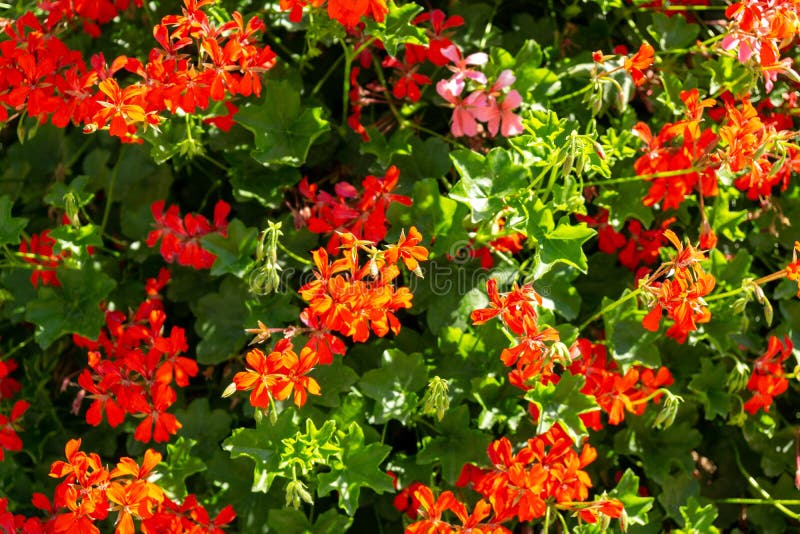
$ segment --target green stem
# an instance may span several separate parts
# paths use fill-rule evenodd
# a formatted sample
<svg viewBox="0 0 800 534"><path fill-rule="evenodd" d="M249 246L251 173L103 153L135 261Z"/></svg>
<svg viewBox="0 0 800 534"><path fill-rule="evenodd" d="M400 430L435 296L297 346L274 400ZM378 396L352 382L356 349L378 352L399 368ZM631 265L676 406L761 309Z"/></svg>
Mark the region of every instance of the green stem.
<svg viewBox="0 0 800 534"><path fill-rule="evenodd" d="M604 308L594 314L584 321L578 328L579 331L582 331L594 321L609 312L615 309L624 303L639 295L641 293L641 289L637 289L632 291L623 297L613 302Z"/></svg>
<svg viewBox="0 0 800 534"><path fill-rule="evenodd" d="M279 240L277 243L279 248L291 258L300 263L314 267L314 264L312 261L297 255L284 246Z"/></svg>
<svg viewBox="0 0 800 534"><path fill-rule="evenodd" d="M351 55L350 49L346 42L341 42L344 53L344 59L345 63L344 68L343 83L341 128L343 132L347 132L347 124L349 108L349 95L351 87L350 79L352 66L353 55Z"/></svg>
<svg viewBox="0 0 800 534"><path fill-rule="evenodd" d="M800 500L786 499L777 499L771 500L751 498L723 498L721 499L716 499L715 502L729 504L742 504L765 505L774 505L776 502L784 505L796 505L800 506Z"/></svg>
<svg viewBox="0 0 800 534"><path fill-rule="evenodd" d="M568 100L581 95L589 91L594 87L595 83L590 83L582 88L566 95L561 96L557 98L550 100L550 103L553 104Z"/></svg>
<svg viewBox="0 0 800 534"><path fill-rule="evenodd" d="M344 58L340 55L331 65L327 71L320 79L317 83L312 90L310 94L312 96L316 95L321 89L324 84L327 80L333 73L339 65Z"/></svg>
<svg viewBox="0 0 800 534"><path fill-rule="evenodd" d="M780 501L772 498L770 494L763 488L759 484L756 479L749 474L745 469L741 461L738 449L733 445L735 460L740 472L751 486L764 498L765 502L764 504L770 504L782 512L789 517L796 520L800 519L800 515L790 510Z"/></svg>
<svg viewBox="0 0 800 534"><path fill-rule="evenodd" d="M584 183L584 187L599 185L605 185L630 182L651 180L657 178L664 178L678 176L693 172L699 172L699 169L694 168L693 168L671 170L657 173L638 175L609 179L593 181L587 181Z"/></svg>
<svg viewBox="0 0 800 534"><path fill-rule="evenodd" d="M123 147L120 151L119 157L110 177L109 187L106 192L106 201L103 215L100 227L100 231L101 235L104 234L110 213L112 202L113 204L113 195L115 183L125 154L125 148Z"/></svg>

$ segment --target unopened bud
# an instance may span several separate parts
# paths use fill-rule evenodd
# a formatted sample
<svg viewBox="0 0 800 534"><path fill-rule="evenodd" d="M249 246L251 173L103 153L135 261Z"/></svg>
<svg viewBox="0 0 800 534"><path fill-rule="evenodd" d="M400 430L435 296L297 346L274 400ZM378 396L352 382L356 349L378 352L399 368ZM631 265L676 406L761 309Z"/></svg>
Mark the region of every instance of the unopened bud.
<svg viewBox="0 0 800 534"><path fill-rule="evenodd" d="M313 505L314 501L310 493L302 481L294 479L288 483L286 489L286 507L291 506L296 509L300 509L301 501Z"/></svg>
<svg viewBox="0 0 800 534"><path fill-rule="evenodd" d="M772 306L769 300L765 298L763 302L763 310L765 319L767 326L771 326L773 319L774 311Z"/></svg>
<svg viewBox="0 0 800 534"><path fill-rule="evenodd" d="M437 376L435 376L429 382L423 398L423 412L428 415L436 414L437 418L441 421L449 407L450 401L448 394L448 381Z"/></svg>
<svg viewBox="0 0 800 534"><path fill-rule="evenodd" d="M653 426L665 429L669 427L673 424L676 417L679 406L683 401L682 397L673 394L667 390L662 390L665 392L666 396L663 407L656 417Z"/></svg>
<svg viewBox="0 0 800 534"><path fill-rule="evenodd" d="M747 297L741 297L735 301L732 305L732 309L735 315L740 315L745 311L748 301Z"/></svg>
<svg viewBox="0 0 800 534"><path fill-rule="evenodd" d="M76 229L80 227L79 212L78 203L74 193L73 192L69 192L64 195L63 199L65 203L65 209L67 217L69 220L71 225Z"/></svg>
<svg viewBox="0 0 800 534"><path fill-rule="evenodd" d="M235 393L237 389L235 383L231 382L225 389L220 397L225 398L229 397Z"/></svg>
<svg viewBox="0 0 800 534"><path fill-rule="evenodd" d="M749 379L750 369L746 363L737 360L736 363L728 376L726 382L728 393L735 393L744 389Z"/></svg>

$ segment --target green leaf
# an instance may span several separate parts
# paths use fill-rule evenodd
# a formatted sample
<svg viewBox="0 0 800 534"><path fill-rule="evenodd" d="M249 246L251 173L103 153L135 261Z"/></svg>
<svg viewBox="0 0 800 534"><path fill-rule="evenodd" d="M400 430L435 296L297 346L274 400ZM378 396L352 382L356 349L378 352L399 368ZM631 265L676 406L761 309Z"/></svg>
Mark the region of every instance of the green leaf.
<svg viewBox="0 0 800 534"><path fill-rule="evenodd" d="M11 213L13 202L6 194L0 197L0 245L16 245L20 243L20 234L24 229L28 223L28 219L19 217L13 217Z"/></svg>
<svg viewBox="0 0 800 534"><path fill-rule="evenodd" d="M736 211L731 211L730 207L731 193L724 190L721 190L719 195L715 199L713 207L710 214L710 220L712 228L726 238L734 242L743 240L747 237L745 232L740 226L747 220L750 213L747 209Z"/></svg>
<svg viewBox="0 0 800 534"><path fill-rule="evenodd" d="M269 510L267 523L270 528L281 534L306 534L346 532L353 522L352 518L339 514L336 509L331 508L320 515L312 525L304 512L291 509L273 509Z"/></svg>
<svg viewBox="0 0 800 534"><path fill-rule="evenodd" d="M61 283L61 288L43 287L38 292L37 299L28 303L25 318L36 325L35 338L40 347L46 348L62 335L76 334L96 340L105 321L105 315L100 305L116 285L115 281L101 271L94 271L88 263L82 270L58 269L57 276Z"/></svg>
<svg viewBox="0 0 800 534"><path fill-rule="evenodd" d="M577 225L571 225L566 217L561 219L555 229L543 235L534 235L538 242L537 255L541 265L535 270L534 276L541 276L553 265L557 263L564 263L576 268L584 273L588 272L588 263L582 248L583 244L596 234L596 230L589 228L584 222Z"/></svg>
<svg viewBox="0 0 800 534"><path fill-rule="evenodd" d="M525 394L525 400L534 403L538 408L540 413L537 434L545 433L553 425L559 423L565 429L576 443L580 443L587 434L585 426L578 415L597 409L597 404L594 398L579 392L585 382L585 377L565 372L561 377L558 383L545 385L539 382Z"/></svg>
<svg viewBox="0 0 800 534"><path fill-rule="evenodd" d="M279 476L290 478L290 473L285 472L280 466L280 453L282 446L282 440L295 435L299 427L293 418L296 412L292 409L286 409L279 415L275 424L271 424L266 417L262 418L255 429L245 428L237 428L222 444L223 449L229 452L232 459L244 457L252 459L254 463L252 492L268 492L275 478Z"/></svg>
<svg viewBox="0 0 800 534"><path fill-rule="evenodd" d="M716 534L720 531L713 524L719 514L716 507L713 502L701 507L699 501L694 497L690 497L686 505L680 507L680 513L683 520L683 528L673 531L681 534Z"/></svg>
<svg viewBox="0 0 800 534"><path fill-rule="evenodd" d="M329 129L329 123L323 117L322 107L306 108L301 106L299 92L287 81L272 81L265 88L265 100L258 104L246 104L237 114L236 121L254 134L256 147L251 154L253 158L265 165L281 164L297 167L305 162L309 150L315 139Z"/></svg>
<svg viewBox="0 0 800 534"><path fill-rule="evenodd" d="M626 470L614 489L609 494L609 498L617 498L623 503L627 517L627 525L648 525L648 516L647 512L652 509L654 497L643 497L639 495L640 482L639 478L630 468Z"/></svg>
<svg viewBox="0 0 800 534"><path fill-rule="evenodd" d="M391 451L390 446L379 443L364 444L364 436L363 431L357 423L351 423L346 432L340 439L340 444L343 450L341 461L336 461L332 463L330 472L318 474L319 485L317 492L320 497L324 496L335 490L338 492L338 504L351 516L355 515L360 494L362 488L368 488L380 494L386 491L393 491L393 481L380 466Z"/></svg>
<svg viewBox="0 0 800 534"><path fill-rule="evenodd" d="M72 255L79 256L88 256L88 252L87 247L102 247L103 242L99 227L91 224L87 224L76 228L70 225L62 225L50 231L49 235L57 241L54 251L55 255L68 250Z"/></svg>
<svg viewBox="0 0 800 534"><path fill-rule="evenodd" d="M580 311L582 299L578 291L572 284L573 280L579 276L578 271L570 266L558 265L534 282L534 287L543 299L543 307L554 311L569 321L576 319Z"/></svg>
<svg viewBox="0 0 800 534"><path fill-rule="evenodd" d="M472 214L472 222L477 223L495 216L508 204L505 196L516 192L527 185L529 173L526 167L515 162L509 152L501 148L494 148L485 157L473 151L463 149L452 152L450 156L461 178L450 191L450 197L469 206Z"/></svg>
<svg viewBox="0 0 800 534"><path fill-rule="evenodd" d="M614 187L601 187L598 203L608 208L611 222L617 221L621 223L631 218L639 220L645 227L649 227L654 219L653 210L643 204L640 200L645 197L649 188L649 183L642 181L635 181L612 185Z"/></svg>
<svg viewBox="0 0 800 534"><path fill-rule="evenodd" d="M320 365L313 369L312 376L322 385L322 394L319 396L309 396L309 402L316 405L332 408L340 406L340 394L346 392L350 391L352 385L358 380L359 376L352 368L345 364L342 358L335 358L331 365Z"/></svg>
<svg viewBox="0 0 800 534"><path fill-rule="evenodd" d="M407 43L419 45L428 45L428 39L423 28L413 24L413 20L424 8L411 1L399 6L392 0L387 3L388 11L383 22L379 23L368 16L365 21L365 31L366 35L380 39L386 51L392 56L396 56L400 47Z"/></svg>
<svg viewBox="0 0 800 534"><path fill-rule="evenodd" d="M464 403L448 412L443 420L435 426L440 430L439 436L430 440L417 455L417 464L430 464L439 461L442 476L448 483L454 484L458 478L465 463L480 461L486 457L486 451L491 439L491 435L470 427L470 418L469 409Z"/></svg>
<svg viewBox="0 0 800 534"><path fill-rule="evenodd" d="M690 390L696 393L705 410L705 416L708 421L720 415L725 420L731 408L732 394L728 393L726 383L728 376L728 371L723 363L715 364L708 358L702 358L700 372L693 374L692 379L688 386Z"/></svg>
<svg viewBox="0 0 800 534"><path fill-rule="evenodd" d="M683 48L693 44L699 33L700 27L696 24L690 23L683 17L667 16L665 13L653 12L653 24L647 28L651 36L658 41L661 50L665 50Z"/></svg>
<svg viewBox="0 0 800 534"><path fill-rule="evenodd" d="M313 471L318 464L327 464L331 457L341 455L342 449L335 438L336 430L336 422L328 418L318 430L312 419L307 419L305 432L298 432L293 436L282 440L281 457L281 468L286 468L287 472L291 471L305 476Z"/></svg>
<svg viewBox="0 0 800 534"><path fill-rule="evenodd" d="M233 219L228 226L227 238L217 233L205 235L201 240L202 245L218 257L210 271L213 276L218 276L224 274L232 274L239 278L243 278L250 268L253 262L252 257L256 250L258 234L257 228L247 227L238 219Z"/></svg>
<svg viewBox="0 0 800 534"><path fill-rule="evenodd" d="M658 333L645 330L640 321L625 319L615 322L609 345L613 358L625 369L634 364L639 363L652 368L660 366L661 362L660 352L656 343L663 336Z"/></svg>
<svg viewBox="0 0 800 534"><path fill-rule="evenodd" d="M194 474L206 470L206 465L196 456L192 452L192 448L198 443L192 439L181 436L173 443L167 444L167 456L166 461L159 465L157 480L159 485L167 491L172 498L177 498L181 500L186 497L187 493L185 482L187 478Z"/></svg>
<svg viewBox="0 0 800 534"><path fill-rule="evenodd" d="M230 181L234 196L238 202L254 201L267 208L273 209L279 206L282 202L287 189L294 187L301 179L302 175L297 169L290 167L262 168L255 172L236 172L230 177Z"/></svg>
<svg viewBox="0 0 800 534"><path fill-rule="evenodd" d="M197 442L196 449L204 459L219 451L219 443L229 434L232 420L231 415L226 411L219 408L211 410L208 397L194 399L185 409L175 409L175 416L182 424L179 435Z"/></svg>
<svg viewBox="0 0 800 534"><path fill-rule="evenodd" d="M218 292L205 294L190 306L196 318L194 330L202 339L197 346L197 363L208 365L216 364L226 360L239 352L249 338L243 329L256 326L258 319L271 327L279 327L296 320L299 311L291 302L293 296L289 293L277 293L261 299L251 294L243 282L229 275L223 279Z"/></svg>
<svg viewBox="0 0 800 534"><path fill-rule="evenodd" d="M375 400L375 407L370 422L377 424L384 423L393 418L405 424L415 414L419 398L418 393L426 386L428 375L422 356L417 353L406 355L402 351L394 349L382 353L381 368L365 372L358 384L359 389L368 397Z"/></svg>

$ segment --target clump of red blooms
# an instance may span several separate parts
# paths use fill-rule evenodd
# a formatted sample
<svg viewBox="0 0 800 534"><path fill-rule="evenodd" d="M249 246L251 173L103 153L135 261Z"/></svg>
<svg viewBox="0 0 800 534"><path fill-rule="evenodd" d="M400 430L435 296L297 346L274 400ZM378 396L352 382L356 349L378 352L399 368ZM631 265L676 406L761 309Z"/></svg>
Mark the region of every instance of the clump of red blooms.
<svg viewBox="0 0 800 534"><path fill-rule="evenodd" d="M800 171L800 153L791 141L794 134L793 120L788 112L778 112L769 100L765 100L755 107L746 96L738 101L729 93L721 94L722 107L715 107L716 99L700 99L697 89L681 92L681 97L687 109L685 117L677 122L664 124L655 138L646 123L638 122L632 131L647 145L642 156L635 161L634 168L637 174L652 184L642 203L647 206L660 205L662 209L677 209L690 193L698 193L703 197L717 195L720 170L734 176L733 183L736 188L747 193L749 200L767 199L775 189L786 190L792 173ZM716 132L710 127L703 127L705 110L710 108L709 117L721 121ZM795 107L796 94L784 100L787 107Z"/></svg>
<svg viewBox="0 0 800 534"><path fill-rule="evenodd" d="M139 129L158 125L162 120L161 113L192 113L209 108L211 101L223 101L234 96L260 95L262 87L260 75L274 66L276 56L269 47L256 45L256 34L265 28L263 21L255 17L245 23L238 11L233 13L232 20L221 25L215 24L201 8L212 4L214 0L185 0L182 15L167 15L154 29L154 37L160 46L151 50L147 63L120 55L108 66L102 54L94 55L88 67L79 52L71 50L55 35L52 25L63 17L86 16L85 2L78 3L74 12L66 7L53 11L44 26L31 11L1 26L3 40L0 44L0 125L23 112L43 123L49 118L55 126L83 125L86 132L107 128L110 134L126 142L142 142L136 135ZM123 86L113 77L122 70L140 80ZM96 14L98 23L109 20L116 14L106 10ZM195 58L185 52L190 50L200 51Z"/></svg>
<svg viewBox="0 0 800 534"><path fill-rule="evenodd" d="M139 531L145 533L203 533L222 534L224 526L234 521L236 514L231 506L225 507L212 519L194 495L188 495L182 503L171 501L160 486L148 480L163 456L150 448L145 452L141 465L129 457L121 458L114 469L109 470L97 453L80 451L81 439L71 439L65 446L66 461L61 460L53 463L49 475L54 478L64 478L55 489L52 501L45 494L35 493L32 499L33 506L47 514L47 519L12 514L7 509L7 499L0 499L0 526L4 531L31 534L50 532L73 534L100 534L99 522L114 518L115 534L131 534L135 532L135 522L139 522ZM101 523L106 532L109 526Z"/></svg>
<svg viewBox="0 0 800 534"><path fill-rule="evenodd" d="M639 121L632 130L646 144L645 153L633 164L637 175L644 177L652 184L643 201L645 206L652 206L660 202L663 209L677 209L688 194L698 190L702 196L715 196L717 192L717 180L711 153L717 142L717 135L709 128L702 128L704 110L714 105L715 101L711 99L700 100L698 89L687 91L681 91L680 96L687 109L685 117L678 122L665 124L659 132L658 136L654 137L648 125Z"/></svg>
<svg viewBox="0 0 800 534"><path fill-rule="evenodd" d="M622 265L635 272L639 272L643 266L649 266L655 264L659 259L659 249L667 242L663 231L676 219L670 218L661 223L659 227L651 229L645 229L640 221L633 219L628 220L625 226L629 237L622 232L615 230L609 219L608 209L600 208L595 215L576 215L577 220L597 230L599 250L607 254L618 254L618 260Z"/></svg>
<svg viewBox="0 0 800 534"><path fill-rule="evenodd" d="M595 71L595 76L598 81L608 77L612 74L623 69L631 75L634 85L638 87L643 85L647 81L646 72L652 65L655 59L653 47L649 43L643 42L636 53L629 57L627 47L620 45L616 46L613 51L615 55L624 55L622 65L608 70L599 71ZM600 50L592 52L592 59L596 65L596 69L607 61L614 58L614 55L606 55Z"/></svg>
<svg viewBox="0 0 800 534"><path fill-rule="evenodd" d="M227 218L230 212L230 205L220 199L215 206L213 218L213 225L204 215L188 213L182 219L177 205L170 206L164 213L165 202L161 200L153 203L151 209L157 228L149 233L145 244L153 248L160 239L160 252L164 260L168 263L173 263L177 261L179 265L192 267L196 269L210 269L217 257L213 254L201 247L200 238L210 234L218 234L226 238L228 222Z"/></svg>
<svg viewBox="0 0 800 534"><path fill-rule="evenodd" d="M600 409L579 415L586 427L596 431L602 430L601 412L608 414L608 423L615 426L625 420L625 412L642 415L646 409L648 401L659 402L660 396L656 391L672 384L674 380L669 370L665 366L655 370L638 365L630 366L626 372L622 373L614 359L609 359L606 346L593 343L587 339L579 338L571 348L570 355L573 360L568 369L571 374L584 376L586 381L580 392L596 399Z"/></svg>
<svg viewBox="0 0 800 534"><path fill-rule="evenodd" d="M727 7L725 14L730 21L726 28L726 34L721 43L721 49L735 51L740 62L760 71L764 78L766 91L771 92L778 75L782 73L795 82L800 81L800 76L792 67L792 59L788 57L781 58L781 51L793 43L800 28L800 6L790 0L748 0L734 3Z"/></svg>
<svg viewBox="0 0 800 534"><path fill-rule="evenodd" d="M728 92L721 96L725 107L726 121L719 129L719 136L721 147L718 158L725 168L737 177L733 183L740 191L745 191L750 201L769 197L776 186L782 191L786 191L792 172L800 172L800 153L791 141L795 134L792 118L787 114L768 113L772 108L769 99L760 104L757 110L747 97L742 97L739 106Z"/></svg>
<svg viewBox="0 0 800 534"><path fill-rule="evenodd" d="M437 498L430 488L418 482L411 484L408 489L411 496L394 503L416 521L405 529L410 534L435 532L440 533L461 533L478 532L488 534L511 533L502 523L510 521L528 521L544 517L550 505L558 510L571 511L588 523L596 523L601 515L611 518L622 518L624 513L623 505L619 500L602 497L592 501L587 501L592 482L584 468L596 459L596 450L585 442L578 452L572 439L560 425L554 425L547 432L529 439L525 446L515 453L509 440L504 437L491 443L487 451L491 467L484 469L466 463L456 486L471 488L482 496L471 511L450 491L443 491ZM459 522L452 521L443 514L450 511Z"/></svg>
<svg viewBox="0 0 800 534"><path fill-rule="evenodd" d="M379 22L383 21L388 10L385 0L363 0L355 2L348 0L327 0L327 11L330 18L339 22L347 29L353 29L360 23L363 17L367 17ZM280 0L280 10L291 12L289 18L291 22L298 23L302 20L303 9L307 7L315 9L325 5L326 0Z"/></svg>
<svg viewBox="0 0 800 534"><path fill-rule="evenodd" d="M673 383L673 379L669 370L663 367L655 371L641 366L632 366L623 374L614 361L609 360L605 346L579 338L568 351L565 347L559 349L556 344L559 340L558 331L550 327L540 329L537 325L537 307L541 305L541 298L530 285L514 286L510 292L503 294L498 293L496 280L490 279L486 284L491 307L474 310L471 315L474 325L480 325L497 316L517 339L517 344L502 351L500 357L505 365L515 367L509 374L509 383L525 391L529 390L534 383L550 384L559 382L561 377L555 367L556 363L573 375L580 375L587 378L580 392L595 398L599 406L598 410L581 414L581 418L587 426L595 430L603 429L600 417L601 411L609 414L609 424L617 425L624 420L625 411L639 415L643 414L647 401L659 402L658 390ZM531 403L530 412L538 420L538 408Z"/></svg>
<svg viewBox="0 0 800 534"><path fill-rule="evenodd" d="M190 378L198 374L196 360L180 355L188 350L184 328L172 326L168 337L163 330L167 318L160 293L169 280L169 271L162 269L157 278L149 278L146 283L147 298L128 316L119 311L106 310L106 327L95 341L76 335L72 336L76 345L88 349L89 367L79 375L78 383L83 389L79 397L88 396L92 402L86 414L86 422L97 427L104 417L113 428L124 422L126 413L142 419L133 435L136 440L146 443L151 441L166 442L183 426L168 410L178 397L172 383L179 387L187 387Z"/></svg>
<svg viewBox="0 0 800 534"><path fill-rule="evenodd" d="M4 451L21 451L23 443L17 432L21 431L20 419L30 405L27 401L18 398L12 406L9 413L0 413L0 462L4 459ZM18 367L16 361L10 358L6 360L0 360L0 402L12 399L21 390L22 386L20 382L10 376Z"/></svg>
<svg viewBox="0 0 800 534"><path fill-rule="evenodd" d="M299 316L304 326L281 329L271 329L260 323L258 328L247 331L258 335L253 342L264 342L271 334L281 332L284 336L267 356L259 349L252 349L246 356L248 370L237 373L232 381L238 391L251 391L250 402L254 407L267 408L272 399L283 400L292 395L295 405L304 406L308 394L320 395L320 386L308 373L319 364L327 365L332 363L334 354L345 355L344 337L354 342L366 342L372 334L382 337L390 333L398 334L402 325L395 314L402 309L410 308L413 295L407 286L395 287L395 281L400 274L399 263L403 263L408 270L421 276L419 262L427 260L428 250L421 245L422 237L415 227L411 227L407 236L402 232L398 242L379 250L374 242L359 238L349 233L339 235L339 257L331 263L326 249L320 248L312 252L315 279L300 288L299 294L308 305ZM299 334L308 338L299 355L295 353L291 338Z"/></svg>
<svg viewBox="0 0 800 534"><path fill-rule="evenodd" d="M31 274L30 280L32 285L37 289L40 283L44 286L61 287L56 273L56 269L66 256L66 251L56 255L53 253L56 242L49 234L49 229L38 234L31 235L30 240L22 240L20 244L19 251L23 254L22 258L25 262L35 266Z"/></svg>
<svg viewBox="0 0 800 534"><path fill-rule="evenodd" d="M479 259L481 267L488 270L494 266L494 262L493 253L502 253L514 255L523 250L525 241L528 237L520 232L512 232L493 239L488 242L487 246L471 247L469 251L470 257ZM500 219L497 225L498 231L501 231L505 224L504 220Z"/></svg>
<svg viewBox="0 0 800 534"><path fill-rule="evenodd" d="M351 69L350 90L351 114L347 123L366 140L370 140L366 129L361 123L361 114L365 106L377 103L391 104L392 99L416 102L422 97L422 87L433 83L430 77L420 72L427 62L436 67L446 67L452 73L449 78L439 80L436 86L437 92L453 110L451 122L451 133L455 136L475 136L484 131L493 137L499 134L507 137L520 134L523 130L520 117L513 111L522 104L522 96L515 90L509 88L516 81L513 72L507 69L502 71L491 84L485 74L476 68L485 65L489 59L487 53L479 52L465 56L459 47L450 40L448 30L465 24L461 16L448 17L442 10L433 10L416 17L411 24L418 25L425 24L430 44L425 46L408 43L404 45L402 59L387 54L376 65L395 70L389 77L391 88L375 81L362 85L358 81L359 74L372 63L372 54L381 53L383 46L378 42L363 50L360 57L360 65ZM379 121L376 126L382 130L387 127Z"/></svg>
<svg viewBox="0 0 800 534"><path fill-rule="evenodd" d="M400 172L397 167L391 166L383 177L368 176L361 182L362 192L350 183L341 181L334 186L334 195L319 189L318 184L310 184L305 177L298 186L298 190L308 205L300 211L300 218L312 233L331 234L326 250L331 254L335 253L341 243L341 233L352 233L357 239L377 243L384 239L388 230L386 216L387 209L393 201L409 207L412 201L409 197L392 193L399 181Z"/></svg>
<svg viewBox="0 0 800 534"><path fill-rule="evenodd" d="M775 397L785 392L789 385L784 366L786 361L793 352L793 344L789 338L785 337L783 343L775 336L770 336L768 343L767 351L761 356L755 360L752 373L746 385L747 389L753 392L753 396L743 404L744 410L753 415L760 409L768 411Z"/></svg>
<svg viewBox="0 0 800 534"><path fill-rule="evenodd" d="M657 271L640 282L640 287L649 302L650 310L641 323L649 331L658 331L664 311L673 322L666 334L680 343L685 343L689 333L697 330L699 324L706 323L711 319L711 314L703 298L715 288L715 279L713 275L705 272L700 264L706 257L704 253L690 245L684 246L672 230L665 230L664 235L677 248L677 253L672 260L663 264Z"/></svg>

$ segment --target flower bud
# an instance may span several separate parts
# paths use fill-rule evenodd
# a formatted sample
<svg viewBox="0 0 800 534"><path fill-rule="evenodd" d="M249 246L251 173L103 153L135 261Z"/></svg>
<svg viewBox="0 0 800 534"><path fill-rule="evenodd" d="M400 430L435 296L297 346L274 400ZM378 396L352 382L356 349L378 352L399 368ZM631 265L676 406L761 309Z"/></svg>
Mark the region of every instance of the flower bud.
<svg viewBox="0 0 800 534"><path fill-rule="evenodd" d="M662 390L665 392L666 396L663 407L656 417L653 426L665 429L672 425L676 417L679 406L683 401L682 397L673 394L667 390Z"/></svg>
<svg viewBox="0 0 800 534"><path fill-rule="evenodd" d="M448 396L448 381L436 376L429 381L426 391L422 400L423 404L423 412L427 415L431 415L436 414L438 420L442 420L449 406L450 400Z"/></svg>
<svg viewBox="0 0 800 534"><path fill-rule="evenodd" d="M310 493L302 481L294 479L288 483L286 489L286 505L287 507L291 506L296 509L300 508L301 501L313 505L314 501Z"/></svg>

